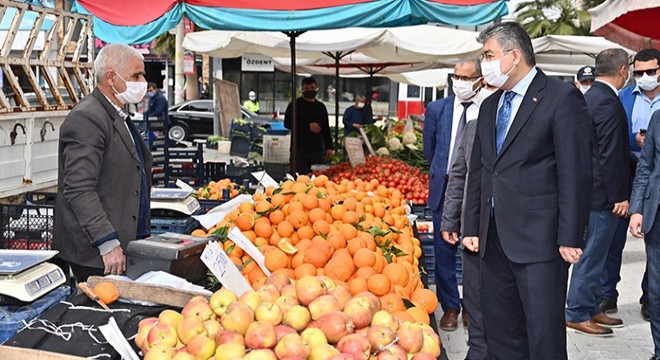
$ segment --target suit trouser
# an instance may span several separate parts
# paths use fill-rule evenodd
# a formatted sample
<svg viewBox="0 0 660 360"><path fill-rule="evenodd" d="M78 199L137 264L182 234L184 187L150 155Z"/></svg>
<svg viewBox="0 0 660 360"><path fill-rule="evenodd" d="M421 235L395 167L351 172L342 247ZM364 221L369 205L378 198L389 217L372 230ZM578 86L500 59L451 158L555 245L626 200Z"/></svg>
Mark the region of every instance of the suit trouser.
<svg viewBox="0 0 660 360"><path fill-rule="evenodd" d="M654 342L655 352L655 356L660 356L660 212L655 217L654 222L650 230L644 236L647 259L648 289L648 298L650 309L651 319L650 324L652 337Z"/></svg>
<svg viewBox="0 0 660 360"><path fill-rule="evenodd" d="M489 355L492 360L563 360L567 359L564 311L568 273L568 265L560 256L558 250L555 259L545 262L521 264L509 261L501 245L494 218L491 217L487 240L481 266L484 326Z"/></svg>
<svg viewBox="0 0 660 360"><path fill-rule="evenodd" d="M622 218L619 221L612 243L608 252L604 270L601 276L601 285L600 300L607 299L616 303L618 298L619 293L616 289L617 284L621 280L620 273L622 261L622 255L625 245L628 233L629 219ZM645 271L641 282L642 295L640 299L640 303L648 302L648 271Z"/></svg>
<svg viewBox="0 0 660 360"><path fill-rule="evenodd" d="M463 301L464 311L469 315L468 338L468 345L469 347L466 359L475 360L488 360L488 355L483 323L481 286L480 263L481 260L478 253L463 249L462 252L462 262L463 266L462 270L463 284Z"/></svg>
<svg viewBox="0 0 660 360"><path fill-rule="evenodd" d="M444 311L451 309L460 310L461 308L456 275L456 252L459 245L452 245L446 242L442 238L440 229L444 200L444 191L447 187L445 182L439 209L433 211L434 243L435 271L436 291L440 305Z"/></svg>
<svg viewBox="0 0 660 360"><path fill-rule="evenodd" d="M571 278L567 298L566 321L577 323L589 320L601 312L598 302L598 297L600 290L600 279L606 259L618 222L619 218L609 210L591 210L589 218L586 246L578 262L573 265Z"/></svg>

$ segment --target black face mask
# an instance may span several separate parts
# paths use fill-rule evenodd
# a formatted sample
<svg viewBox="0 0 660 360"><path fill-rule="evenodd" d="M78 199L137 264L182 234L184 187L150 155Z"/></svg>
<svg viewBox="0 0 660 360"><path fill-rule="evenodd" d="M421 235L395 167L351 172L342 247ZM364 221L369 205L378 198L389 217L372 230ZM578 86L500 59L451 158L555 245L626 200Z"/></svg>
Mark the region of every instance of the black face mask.
<svg viewBox="0 0 660 360"><path fill-rule="evenodd" d="M317 93L316 89L311 91L304 91L302 94L303 97L307 99L313 99L316 97Z"/></svg>

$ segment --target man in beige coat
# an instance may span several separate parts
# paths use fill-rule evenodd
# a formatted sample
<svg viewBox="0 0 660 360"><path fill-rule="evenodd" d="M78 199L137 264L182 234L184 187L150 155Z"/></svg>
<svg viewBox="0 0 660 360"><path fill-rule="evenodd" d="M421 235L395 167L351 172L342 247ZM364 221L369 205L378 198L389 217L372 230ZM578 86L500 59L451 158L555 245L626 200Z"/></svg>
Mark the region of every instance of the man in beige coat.
<svg viewBox="0 0 660 360"><path fill-rule="evenodd" d="M147 87L143 57L136 49L120 44L110 44L100 50L94 64L97 86L93 92L80 101L66 118L60 130L58 182L53 249L60 251L59 257L70 265L77 281L85 281L89 275L122 274L126 266L124 251L129 242L149 235L150 208L149 199L152 158L147 147L123 107L126 103L137 103L144 97Z"/></svg>

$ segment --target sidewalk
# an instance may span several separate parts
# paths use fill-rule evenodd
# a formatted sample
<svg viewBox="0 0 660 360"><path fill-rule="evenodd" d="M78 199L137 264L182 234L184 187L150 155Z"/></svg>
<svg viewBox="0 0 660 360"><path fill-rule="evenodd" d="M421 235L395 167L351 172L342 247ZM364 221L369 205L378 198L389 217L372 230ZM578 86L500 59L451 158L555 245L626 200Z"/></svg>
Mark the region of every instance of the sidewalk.
<svg viewBox="0 0 660 360"><path fill-rule="evenodd" d="M641 318L639 300L641 293L640 284L644 272L645 262L644 244L642 240L629 236L623 255L623 263L621 273L622 281L617 285L620 296L618 302L618 313L612 316L619 317L624 321L625 327L618 329L614 329L616 336L607 338L596 338L568 331L567 336L568 358L572 360L598 360L602 359L631 360L645 360L650 358L653 353L653 344L651 336L649 323ZM440 335L450 360L464 360L467 350L466 342L467 334L459 320L459 329L453 332L447 332L441 331ZM436 319L440 319L443 311L439 308L436 312Z"/></svg>

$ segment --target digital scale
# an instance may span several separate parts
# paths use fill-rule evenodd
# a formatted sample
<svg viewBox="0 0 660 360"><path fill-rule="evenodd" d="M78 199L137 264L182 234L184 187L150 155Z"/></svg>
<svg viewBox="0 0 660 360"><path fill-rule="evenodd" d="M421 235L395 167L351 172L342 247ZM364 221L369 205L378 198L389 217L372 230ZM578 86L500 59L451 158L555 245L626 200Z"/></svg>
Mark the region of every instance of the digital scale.
<svg viewBox="0 0 660 360"><path fill-rule="evenodd" d="M165 188L151 188L151 210L158 210L166 212L173 211L188 215L192 215L200 209L199 201L191 195L194 190L191 189Z"/></svg>
<svg viewBox="0 0 660 360"><path fill-rule="evenodd" d="M5 295L26 302L31 302L63 284L68 280L61 268L51 263L46 262L55 256L59 252L54 250L0 250L0 294Z"/></svg>

